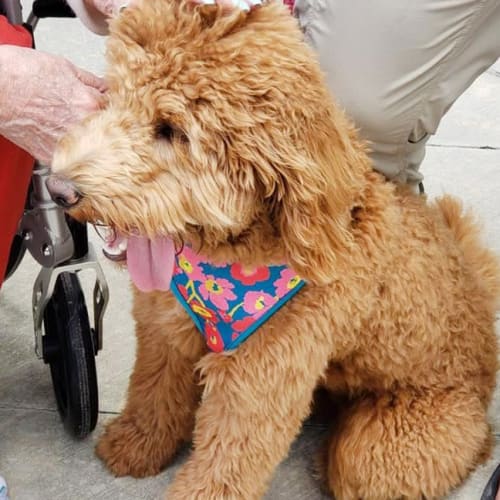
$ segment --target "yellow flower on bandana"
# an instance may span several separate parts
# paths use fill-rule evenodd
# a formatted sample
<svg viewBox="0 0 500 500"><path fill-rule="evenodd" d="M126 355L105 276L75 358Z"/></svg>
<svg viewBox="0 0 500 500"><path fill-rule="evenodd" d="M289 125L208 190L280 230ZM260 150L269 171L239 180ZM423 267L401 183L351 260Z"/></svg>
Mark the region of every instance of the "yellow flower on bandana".
<svg viewBox="0 0 500 500"><path fill-rule="evenodd" d="M274 282L274 285L276 289L276 293L278 297L282 297L286 295L289 291L294 289L298 285L301 283L301 279L291 268L286 268L281 271L279 279Z"/></svg>
<svg viewBox="0 0 500 500"><path fill-rule="evenodd" d="M209 274L199 288L199 291L204 300L209 300L219 309L225 311L228 309L228 301L236 299L236 296L233 292L234 284L223 278L215 277Z"/></svg>
<svg viewBox="0 0 500 500"><path fill-rule="evenodd" d="M206 277L200 265L201 260L189 247L185 247L181 256L180 254L177 260L179 272L183 272L192 280L201 281L205 281Z"/></svg>

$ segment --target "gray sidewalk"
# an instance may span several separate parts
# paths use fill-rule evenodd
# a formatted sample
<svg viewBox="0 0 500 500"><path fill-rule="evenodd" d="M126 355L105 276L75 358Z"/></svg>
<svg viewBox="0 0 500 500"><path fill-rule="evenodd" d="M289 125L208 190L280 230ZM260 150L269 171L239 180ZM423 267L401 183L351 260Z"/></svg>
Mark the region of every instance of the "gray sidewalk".
<svg viewBox="0 0 500 500"><path fill-rule="evenodd" d="M156 477L142 480L127 478L116 479L108 473L93 453L95 442L105 423L117 413L122 405L134 356L133 326L130 314L130 296L127 274L116 270L103 259L102 264L111 289L111 301L105 320L104 349L97 358L100 399L99 426L90 438L77 443L65 434L57 414L48 368L34 355L31 310L31 291L38 269L31 258L26 258L21 267L0 293L0 473L8 481L12 500L42 500L159 499L185 455L181 455L174 465ZM479 78L446 117L438 135L431 141L423 169L426 175L426 189L431 196L447 192L459 195L482 219L488 244L500 253L500 61ZM317 500L324 498L312 476L313 457L326 430L308 423L294 445L289 456L279 468L266 499ZM83 67L99 73L103 72L103 40L87 32L74 20L42 21L37 32L38 48L64 55ZM492 459L472 476L450 499L478 500L487 478L500 459L500 443ZM500 396L491 412L500 433ZM98 239L92 235L98 248Z"/></svg>

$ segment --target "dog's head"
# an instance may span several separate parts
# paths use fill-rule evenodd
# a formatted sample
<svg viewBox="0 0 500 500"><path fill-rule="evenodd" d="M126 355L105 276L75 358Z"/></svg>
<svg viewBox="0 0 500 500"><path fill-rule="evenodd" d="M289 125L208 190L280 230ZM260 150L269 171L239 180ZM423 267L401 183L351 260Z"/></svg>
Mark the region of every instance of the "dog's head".
<svg viewBox="0 0 500 500"><path fill-rule="evenodd" d="M139 235L156 241L164 237L190 244L216 259L240 260L248 264L287 262L305 279L319 283L328 282L338 254L347 251L351 237L349 229L353 199L361 178L359 163L365 161L348 122L331 102L314 56L304 42L298 26L285 7L274 1L252 11L227 13L214 6L200 6L181 0L151 0L125 11L112 25L108 48L109 105L86 120L63 139L54 157L52 184L74 189L70 212L79 219L104 222L123 235Z"/></svg>

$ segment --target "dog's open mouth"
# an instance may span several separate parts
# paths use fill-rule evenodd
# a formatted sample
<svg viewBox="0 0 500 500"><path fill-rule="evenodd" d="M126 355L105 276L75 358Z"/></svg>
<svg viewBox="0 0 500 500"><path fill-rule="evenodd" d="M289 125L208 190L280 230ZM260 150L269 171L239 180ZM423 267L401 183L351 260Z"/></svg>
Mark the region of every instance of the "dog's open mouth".
<svg viewBox="0 0 500 500"><path fill-rule="evenodd" d="M116 262L122 262L126 261L127 247L127 238L119 234L108 226L96 225L95 227L97 232L104 242L103 253L109 260Z"/></svg>
<svg viewBox="0 0 500 500"><path fill-rule="evenodd" d="M126 262L130 277L139 290L146 292L157 290L169 290L173 271L175 256L175 248L173 240L168 237L158 237L153 240L139 235L122 235L108 227L99 226L98 232L104 241L103 253L109 259L115 262Z"/></svg>

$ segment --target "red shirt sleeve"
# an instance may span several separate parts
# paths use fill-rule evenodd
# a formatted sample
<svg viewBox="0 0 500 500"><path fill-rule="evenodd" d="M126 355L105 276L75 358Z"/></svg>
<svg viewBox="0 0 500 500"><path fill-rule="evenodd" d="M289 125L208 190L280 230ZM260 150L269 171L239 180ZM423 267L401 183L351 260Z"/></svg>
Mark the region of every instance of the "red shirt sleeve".
<svg viewBox="0 0 500 500"><path fill-rule="evenodd" d="M5 17L0 15L0 44L8 44L21 46L28 47L32 47L32 37L28 30L22 26L14 25L9 24L9 23Z"/></svg>
<svg viewBox="0 0 500 500"><path fill-rule="evenodd" d="M33 166L33 158L27 153L0 135L0 288L2 283L6 268L10 251L10 247L23 211L25 200ZM0 44L7 44L28 47L32 47L32 37L28 30L21 26L10 25L4 16L0 16Z"/></svg>

